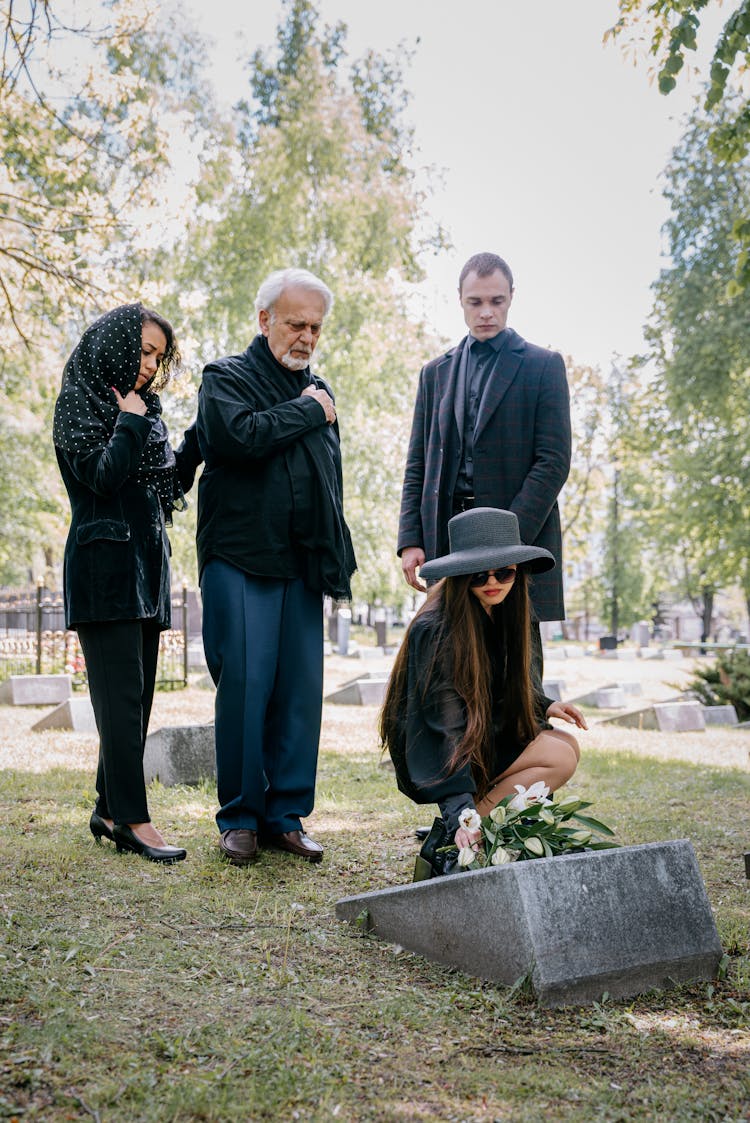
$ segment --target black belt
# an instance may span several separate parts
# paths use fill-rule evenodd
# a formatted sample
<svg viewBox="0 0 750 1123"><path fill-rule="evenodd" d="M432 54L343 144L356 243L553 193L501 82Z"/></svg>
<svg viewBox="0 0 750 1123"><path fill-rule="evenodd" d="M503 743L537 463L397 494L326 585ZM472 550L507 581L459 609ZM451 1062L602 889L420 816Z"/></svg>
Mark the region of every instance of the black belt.
<svg viewBox="0 0 750 1123"><path fill-rule="evenodd" d="M453 498L452 511L454 515L473 508L476 503L476 499L474 495L454 495Z"/></svg>

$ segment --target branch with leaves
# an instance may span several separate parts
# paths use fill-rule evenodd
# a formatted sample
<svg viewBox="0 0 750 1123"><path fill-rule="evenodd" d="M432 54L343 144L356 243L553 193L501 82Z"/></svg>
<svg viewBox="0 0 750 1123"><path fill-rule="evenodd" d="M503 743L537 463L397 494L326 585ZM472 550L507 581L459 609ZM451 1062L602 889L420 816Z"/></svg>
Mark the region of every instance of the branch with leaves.
<svg viewBox="0 0 750 1123"><path fill-rule="evenodd" d="M725 110L713 123L707 140L712 152L727 167L744 161L750 151L750 100L742 89L750 63L750 0L741 0L727 18L713 53L704 105L707 114ZM648 53L655 58L659 91L667 95L676 87L677 79L685 64L686 53L697 50L701 19L709 0L619 0L620 19L604 34L604 40L622 38L629 49L642 38L639 33L644 30ZM727 287L729 296L736 296L750 284L750 213L746 212L735 220L732 235L738 245L734 275ZM733 108L730 113L725 112L731 104Z"/></svg>

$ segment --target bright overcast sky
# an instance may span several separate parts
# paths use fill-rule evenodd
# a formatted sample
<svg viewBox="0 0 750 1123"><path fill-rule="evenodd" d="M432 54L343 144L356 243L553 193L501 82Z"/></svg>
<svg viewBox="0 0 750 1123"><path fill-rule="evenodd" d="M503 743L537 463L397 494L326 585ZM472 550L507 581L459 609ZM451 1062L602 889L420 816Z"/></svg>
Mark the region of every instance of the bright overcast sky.
<svg viewBox="0 0 750 1123"><path fill-rule="evenodd" d="M667 215L659 177L680 134L680 122L698 88L696 81L665 98L649 83L647 62L626 60L619 45L602 45L603 32L618 18L615 0L434 0L318 0L325 22L346 21L350 53L356 57L369 46L383 52L403 41L417 50L405 81L413 96L408 115L415 128L420 164L442 168L442 181L430 203L431 213L447 228L455 248L424 262L429 279L424 287L426 315L443 334L456 339L465 331L455 295L456 277L466 257L482 249L498 252L508 260L516 277L516 295L509 322L525 337L569 354L577 361L608 367L613 354L630 355L642 346L642 328L650 308L649 287L661 267L661 227ZM233 101L243 89L243 71L235 61L237 53L272 44L282 7L279 0L189 0L201 31L216 38L214 61L221 97ZM714 18L703 37L708 50L720 25Z"/></svg>

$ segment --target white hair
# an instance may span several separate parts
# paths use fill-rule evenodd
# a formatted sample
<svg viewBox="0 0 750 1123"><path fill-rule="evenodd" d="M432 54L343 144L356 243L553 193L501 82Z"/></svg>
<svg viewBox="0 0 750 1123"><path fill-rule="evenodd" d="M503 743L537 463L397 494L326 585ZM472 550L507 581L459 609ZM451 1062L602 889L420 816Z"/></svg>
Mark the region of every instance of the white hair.
<svg viewBox="0 0 750 1123"><path fill-rule="evenodd" d="M322 296L324 301L324 316L329 313L333 305L334 297L327 285L310 271L299 268L288 268L275 271L268 275L260 286L254 304L256 313L264 310L272 314L275 305L285 288L294 286L316 292Z"/></svg>

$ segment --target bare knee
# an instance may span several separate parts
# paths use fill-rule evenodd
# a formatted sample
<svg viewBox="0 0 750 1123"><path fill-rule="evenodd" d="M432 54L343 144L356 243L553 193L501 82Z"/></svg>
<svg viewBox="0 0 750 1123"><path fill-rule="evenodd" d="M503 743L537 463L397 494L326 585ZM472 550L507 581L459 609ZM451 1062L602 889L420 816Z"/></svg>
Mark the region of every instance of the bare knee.
<svg viewBox="0 0 750 1123"><path fill-rule="evenodd" d="M549 786L556 789L568 781L574 773L580 759L580 750L577 740L570 733L556 729L546 731L540 735L539 741L545 740L543 750L546 766L549 770L550 777Z"/></svg>
<svg viewBox="0 0 750 1123"><path fill-rule="evenodd" d="M557 757L564 758L570 753L574 759L574 770L580 760L580 750L578 742L572 734L557 728L543 731L538 740L543 741L546 754L554 761Z"/></svg>

